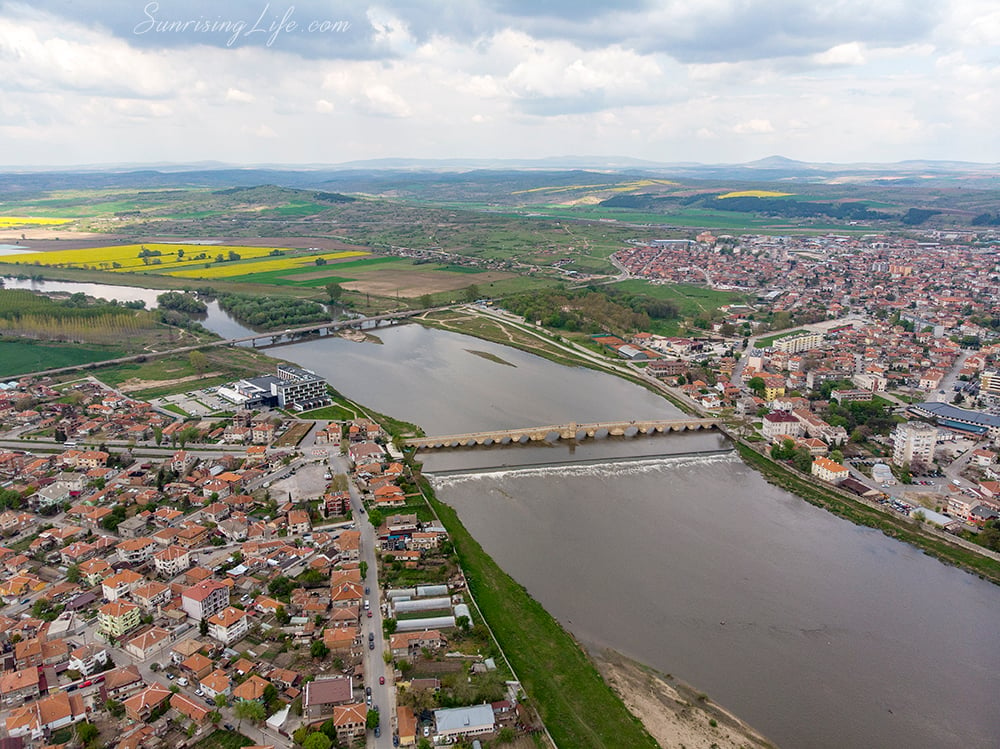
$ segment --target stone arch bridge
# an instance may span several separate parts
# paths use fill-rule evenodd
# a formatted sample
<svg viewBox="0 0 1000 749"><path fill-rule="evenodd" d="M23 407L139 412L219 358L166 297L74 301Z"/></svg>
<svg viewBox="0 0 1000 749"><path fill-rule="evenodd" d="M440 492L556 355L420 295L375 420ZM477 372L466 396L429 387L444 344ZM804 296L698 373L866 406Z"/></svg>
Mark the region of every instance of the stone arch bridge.
<svg viewBox="0 0 1000 749"><path fill-rule="evenodd" d="M560 440L580 440L594 438L603 433L609 436L644 435L658 433L692 431L721 428L721 420L709 418L687 418L667 420L642 420L537 426L438 436L407 438L406 443L419 449L453 448L486 445L537 442L548 440L553 437Z"/></svg>

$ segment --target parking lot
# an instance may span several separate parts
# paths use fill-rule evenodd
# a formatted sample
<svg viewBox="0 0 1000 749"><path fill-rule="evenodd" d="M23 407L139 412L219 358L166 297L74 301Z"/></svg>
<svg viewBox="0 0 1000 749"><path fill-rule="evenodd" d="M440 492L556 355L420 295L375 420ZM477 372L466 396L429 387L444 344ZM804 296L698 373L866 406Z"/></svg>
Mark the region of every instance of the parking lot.
<svg viewBox="0 0 1000 749"><path fill-rule="evenodd" d="M234 410L234 404L222 398L216 394L216 387L199 390L195 390L180 394L169 395L153 400L153 405L162 408L169 404L174 405L193 416L204 416L214 413Z"/></svg>

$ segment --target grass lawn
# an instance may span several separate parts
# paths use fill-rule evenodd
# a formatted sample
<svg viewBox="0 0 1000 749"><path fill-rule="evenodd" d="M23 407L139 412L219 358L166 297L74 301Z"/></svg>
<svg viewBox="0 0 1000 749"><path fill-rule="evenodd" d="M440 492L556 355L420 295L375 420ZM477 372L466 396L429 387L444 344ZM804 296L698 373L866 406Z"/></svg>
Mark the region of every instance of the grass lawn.
<svg viewBox="0 0 1000 749"><path fill-rule="evenodd" d="M343 421L352 420L359 417L353 410L337 404L333 405L297 414L296 417L302 419L338 421Z"/></svg>
<svg viewBox="0 0 1000 749"><path fill-rule="evenodd" d="M438 501L428 487L429 500L450 534L466 575L470 590L557 745L563 747L627 747L635 749L658 747L656 742L605 682L583 651L555 619L514 580L499 567L465 528L452 508Z"/></svg>
<svg viewBox="0 0 1000 749"><path fill-rule="evenodd" d="M0 378L37 371L111 359L124 355L121 350L84 347L68 344L45 344L26 341L0 341Z"/></svg>

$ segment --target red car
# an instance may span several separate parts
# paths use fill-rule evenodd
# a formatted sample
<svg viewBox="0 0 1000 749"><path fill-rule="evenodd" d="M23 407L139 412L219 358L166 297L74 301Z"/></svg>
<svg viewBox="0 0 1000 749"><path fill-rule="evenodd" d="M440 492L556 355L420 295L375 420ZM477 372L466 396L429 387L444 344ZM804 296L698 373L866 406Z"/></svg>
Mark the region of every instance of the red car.
<svg viewBox="0 0 1000 749"><path fill-rule="evenodd" d="M370 609L367 613L367 617L369 618L372 618L373 615L371 610Z"/></svg>
<svg viewBox="0 0 1000 749"><path fill-rule="evenodd" d="M380 685L384 685L385 681L385 677L380 675L379 680Z"/></svg>

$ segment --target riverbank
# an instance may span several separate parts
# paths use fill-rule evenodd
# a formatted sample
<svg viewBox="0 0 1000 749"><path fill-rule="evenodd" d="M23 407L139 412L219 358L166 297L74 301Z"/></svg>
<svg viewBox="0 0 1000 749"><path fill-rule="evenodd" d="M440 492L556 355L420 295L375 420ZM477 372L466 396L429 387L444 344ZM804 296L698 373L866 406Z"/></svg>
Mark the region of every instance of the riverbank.
<svg viewBox="0 0 1000 749"><path fill-rule="evenodd" d="M630 711L637 716L661 747L685 747L689 749L764 749L775 746L751 727L723 708L713 703L708 696L669 674L664 674L628 658L613 650L604 650L590 654L605 680L619 696Z"/></svg>
<svg viewBox="0 0 1000 749"><path fill-rule="evenodd" d="M821 486L802 474L763 455L741 441L737 441L737 450L742 460L760 473L770 483L786 490L810 503L857 524L881 530L884 534L912 545L943 562L960 567L1000 586L1000 561L976 552L924 531L917 523L892 516L842 494L837 489Z"/></svg>
<svg viewBox="0 0 1000 749"><path fill-rule="evenodd" d="M463 525L454 509L438 500L426 479L419 477L421 488L428 502L448 531L465 574L469 589L537 711L558 747L587 747L617 749L624 747L635 749L658 747L657 742L606 683L594 665L572 637L526 590L498 566Z"/></svg>

